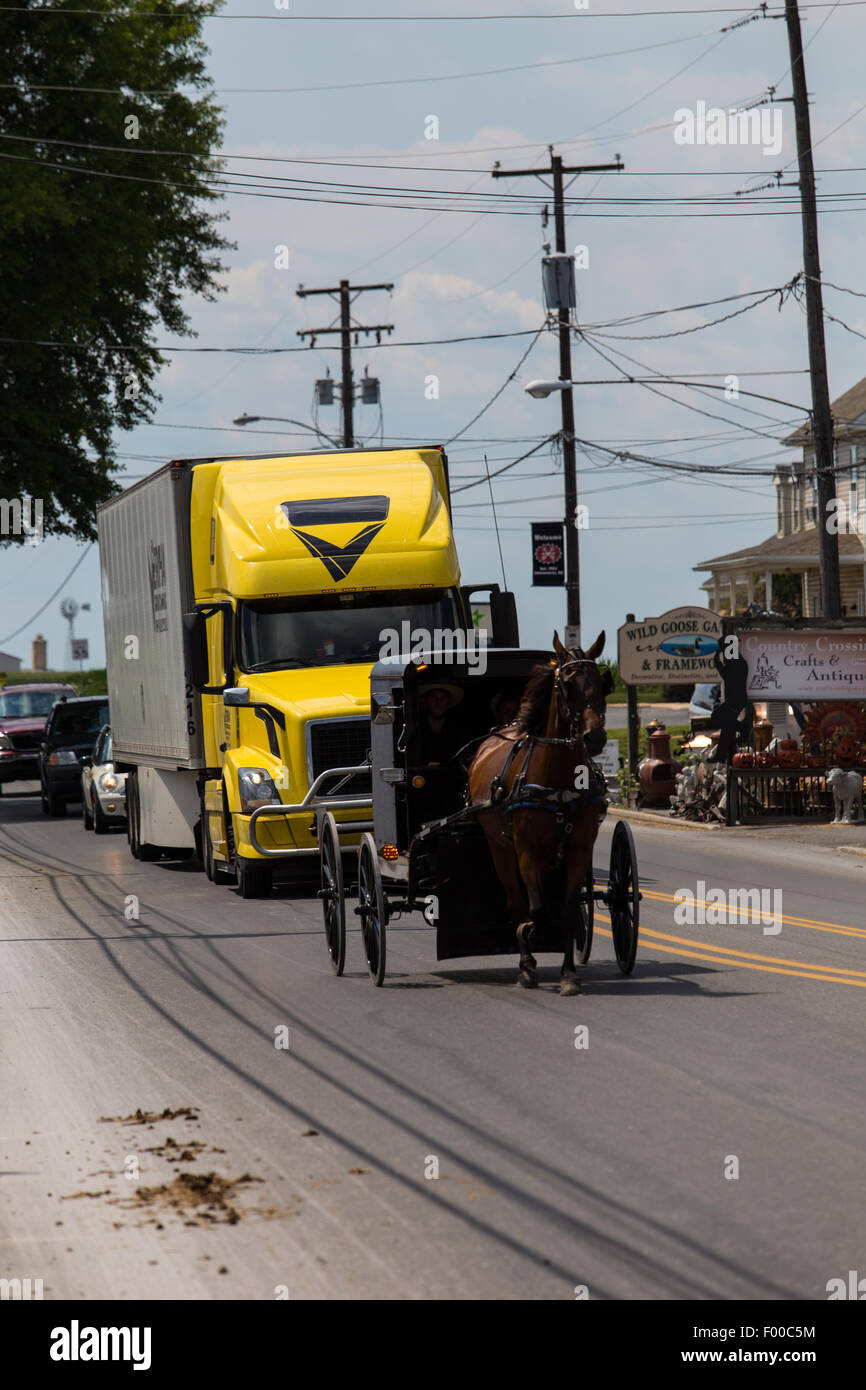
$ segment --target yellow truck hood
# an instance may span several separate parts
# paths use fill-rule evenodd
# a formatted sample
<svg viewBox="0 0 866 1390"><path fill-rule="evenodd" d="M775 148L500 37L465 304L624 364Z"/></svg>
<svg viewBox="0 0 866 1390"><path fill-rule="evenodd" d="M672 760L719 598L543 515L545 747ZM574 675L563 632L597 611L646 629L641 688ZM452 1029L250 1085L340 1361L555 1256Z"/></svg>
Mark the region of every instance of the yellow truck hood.
<svg viewBox="0 0 866 1390"><path fill-rule="evenodd" d="M442 472L441 456L434 450L406 449L385 452L222 462L214 484L209 526L198 529L211 537L207 588L212 594L227 593L239 599L390 588L445 587L458 582L458 562L445 501L434 475Z"/></svg>
<svg viewBox="0 0 866 1390"><path fill-rule="evenodd" d="M271 703L296 720L346 716L362 716L370 712L370 664L358 663L332 666L297 668L242 677L242 684L249 687L251 700Z"/></svg>

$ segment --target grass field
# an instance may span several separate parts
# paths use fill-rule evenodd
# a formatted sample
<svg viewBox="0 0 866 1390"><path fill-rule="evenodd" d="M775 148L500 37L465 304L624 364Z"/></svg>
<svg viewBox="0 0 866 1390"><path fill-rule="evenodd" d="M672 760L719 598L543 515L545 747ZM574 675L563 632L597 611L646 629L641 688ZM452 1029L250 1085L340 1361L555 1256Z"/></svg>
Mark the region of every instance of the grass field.
<svg viewBox="0 0 866 1390"><path fill-rule="evenodd" d="M43 683L64 683L72 685L78 695L99 695L107 692L106 673L105 667L81 672L69 671L29 671L23 670L0 674L0 684L12 685Z"/></svg>

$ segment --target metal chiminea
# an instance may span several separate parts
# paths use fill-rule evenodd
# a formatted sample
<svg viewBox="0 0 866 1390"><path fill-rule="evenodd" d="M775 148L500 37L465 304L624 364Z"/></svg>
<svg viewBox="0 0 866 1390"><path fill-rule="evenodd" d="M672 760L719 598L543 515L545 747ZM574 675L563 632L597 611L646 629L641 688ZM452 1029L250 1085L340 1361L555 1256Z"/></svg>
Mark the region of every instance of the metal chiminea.
<svg viewBox="0 0 866 1390"><path fill-rule="evenodd" d="M648 728L649 757L640 764L639 774L643 801L666 800L676 793L676 777L681 770L681 764L671 757L670 742L670 735L663 724L658 724L651 733Z"/></svg>

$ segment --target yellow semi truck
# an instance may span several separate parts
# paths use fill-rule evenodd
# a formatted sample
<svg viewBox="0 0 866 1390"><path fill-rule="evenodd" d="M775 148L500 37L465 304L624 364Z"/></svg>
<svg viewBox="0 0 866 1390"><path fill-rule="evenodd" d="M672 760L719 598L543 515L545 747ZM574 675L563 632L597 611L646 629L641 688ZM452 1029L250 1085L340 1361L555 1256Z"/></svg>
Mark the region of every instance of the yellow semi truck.
<svg viewBox="0 0 866 1390"><path fill-rule="evenodd" d="M316 814L332 808L347 847L371 824L371 773L341 773L365 763L370 745L370 670L380 656L383 632L471 632L470 594L489 590L494 643L516 647L518 639L513 597L491 583L462 587L451 522L447 458L440 446L176 460L102 505L98 518L108 681L115 762L127 771L128 838L132 854L140 859L197 853L212 881L237 882L243 897L262 896L271 888L274 866L316 855ZM251 832L251 814L262 806L287 808L258 817Z"/></svg>

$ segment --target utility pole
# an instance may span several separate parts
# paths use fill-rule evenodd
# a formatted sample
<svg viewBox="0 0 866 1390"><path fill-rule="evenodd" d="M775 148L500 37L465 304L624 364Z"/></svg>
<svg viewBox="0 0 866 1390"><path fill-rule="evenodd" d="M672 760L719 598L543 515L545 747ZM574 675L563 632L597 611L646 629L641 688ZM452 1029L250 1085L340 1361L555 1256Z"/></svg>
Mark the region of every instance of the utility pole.
<svg viewBox="0 0 866 1390"><path fill-rule="evenodd" d="M800 21L797 0L786 0L785 13L790 53L801 204L809 356L812 396L812 427L817 479L820 564L823 616L833 619L841 617L841 600L838 535L827 527L831 512L828 504L836 495L833 430L827 372L819 247L815 179Z"/></svg>
<svg viewBox="0 0 866 1390"><path fill-rule="evenodd" d="M561 391L562 407L562 438L565 496L566 578L567 623L571 631L567 645L580 648L580 594L577 516L577 490L573 392L570 386ZM493 178L540 177L552 174L555 216L555 240L557 253L564 254L566 250L564 195L564 175L622 170L625 166L618 158L612 163L583 166L564 166L562 157L553 154L553 147L549 145L550 165L548 169L502 170L497 163L492 172ZM558 325L560 364L560 380L571 382L571 326L570 309L562 306L558 311Z"/></svg>
<svg viewBox="0 0 866 1390"><path fill-rule="evenodd" d="M343 422L343 448L354 448L353 408L354 404L354 387L352 369L351 336L354 332L357 345L359 334L375 333L379 343L383 332L390 334L393 330L394 324L384 324L365 326L352 322L350 308L353 298L364 292L378 290L392 291L395 286L391 283L351 286L349 280L341 280L338 287L306 289L302 286L298 286L297 295L302 298L319 295L339 296L340 310L340 324L317 329L298 331L297 337L310 337L313 346L317 337L335 334L341 335L342 386L341 391Z"/></svg>

